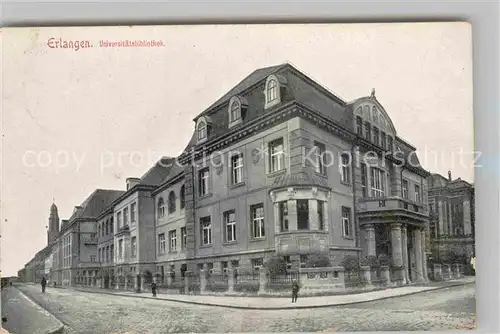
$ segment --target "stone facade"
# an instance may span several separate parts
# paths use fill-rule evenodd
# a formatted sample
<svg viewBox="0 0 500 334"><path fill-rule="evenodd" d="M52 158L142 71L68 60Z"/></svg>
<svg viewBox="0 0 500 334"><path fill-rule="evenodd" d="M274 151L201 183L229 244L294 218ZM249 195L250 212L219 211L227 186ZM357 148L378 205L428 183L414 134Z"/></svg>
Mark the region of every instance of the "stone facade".
<svg viewBox="0 0 500 334"><path fill-rule="evenodd" d="M474 189L473 185L459 178L453 181L450 170L447 178L435 173L428 179L429 197L429 208L431 213L429 239L432 257L436 259L456 261L455 257L459 257L461 262L465 264L470 263L470 259L475 256L475 230L474 207Z"/></svg>
<svg viewBox="0 0 500 334"><path fill-rule="evenodd" d="M61 228L58 238L58 253L64 245L64 237L70 234L74 254L70 268L77 271L70 274L85 279L84 284L98 282L104 287L130 286L129 277L134 277L134 287L140 287L150 280L204 270L216 273L232 271L257 273L271 256L282 256L295 270L303 266L311 254L321 253L329 257L332 264L337 267L345 256L388 255L392 258L392 270L400 282L426 280L426 235L428 228L426 181L428 174L420 165L411 145L399 137L388 114L373 94L348 103L319 85L291 65L283 65L256 70L194 119L196 129L184 152L175 158L164 157L139 179L127 178L126 191L119 194L89 218L78 215ZM98 263L86 265L91 256L96 256Z"/></svg>

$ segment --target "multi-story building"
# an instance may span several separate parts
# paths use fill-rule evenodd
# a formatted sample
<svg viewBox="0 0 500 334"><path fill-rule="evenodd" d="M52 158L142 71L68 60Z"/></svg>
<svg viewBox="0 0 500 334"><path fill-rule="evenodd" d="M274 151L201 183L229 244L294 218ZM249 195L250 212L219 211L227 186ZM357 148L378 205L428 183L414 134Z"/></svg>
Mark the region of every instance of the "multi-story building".
<svg viewBox="0 0 500 334"><path fill-rule="evenodd" d="M102 285L107 288L120 276L133 276L145 279L154 274L161 276L194 272L204 268L212 272L221 272L231 267L241 271L258 271L271 255L283 257L294 269L304 265L311 254L323 253L336 265L348 254L356 257L387 255L403 281L421 281L427 279L425 246L429 238L427 203L427 172L421 167L413 146L399 136L391 119L373 91L371 95L347 102L335 95L289 64L257 69L195 118L195 131L185 150L178 158L162 158L141 179L129 178L125 192L112 191L97 205L90 204L105 191L97 191L82 204L62 227L57 239L58 266L65 284L81 282L81 278L94 276L101 267Z"/></svg>
<svg viewBox="0 0 500 334"><path fill-rule="evenodd" d="M67 220L63 220L60 231L52 248L53 258L58 258L53 263L53 271L57 280L58 284L66 285L83 284L94 284L97 280L97 273L100 267L97 257L97 244L98 240L97 233L97 217L104 211L106 207L123 193L123 191L112 190L96 189L80 206L76 206L71 217Z"/></svg>
<svg viewBox="0 0 500 334"><path fill-rule="evenodd" d="M170 271L180 268L196 271L203 267L211 271L221 271L229 267L238 267L242 270L258 270L269 257L276 254L283 257L295 267L305 263L310 253L326 253L336 265L347 255L390 255L396 267L404 268L405 279L421 280L426 278L425 240L428 223L426 181L428 174L420 165L414 147L399 137L389 116L374 94L348 103L321 86L289 64L285 64L255 71L194 119L195 132L185 151L177 160L184 168L172 168L168 176L155 192L157 263Z"/></svg>
<svg viewBox="0 0 500 334"><path fill-rule="evenodd" d="M469 263L471 258L475 256L475 230L474 207L474 186L460 178L452 180L451 171L448 171L448 179L438 174L433 174L428 179L430 222L430 228L432 255L434 258L447 260L450 257L459 257L464 263Z"/></svg>

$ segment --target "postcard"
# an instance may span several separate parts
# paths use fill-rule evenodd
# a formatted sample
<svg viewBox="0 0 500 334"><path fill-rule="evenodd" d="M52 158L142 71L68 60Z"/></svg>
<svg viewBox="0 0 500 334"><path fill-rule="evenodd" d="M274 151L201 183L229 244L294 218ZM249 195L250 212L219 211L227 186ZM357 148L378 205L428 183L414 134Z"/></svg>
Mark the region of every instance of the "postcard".
<svg viewBox="0 0 500 334"><path fill-rule="evenodd" d="M2 30L2 258L2 327L12 333L179 333L400 331L469 330L476 328L475 269L474 167L479 155L473 147L472 44L471 24L463 22L426 23L197 25L11 28Z"/></svg>

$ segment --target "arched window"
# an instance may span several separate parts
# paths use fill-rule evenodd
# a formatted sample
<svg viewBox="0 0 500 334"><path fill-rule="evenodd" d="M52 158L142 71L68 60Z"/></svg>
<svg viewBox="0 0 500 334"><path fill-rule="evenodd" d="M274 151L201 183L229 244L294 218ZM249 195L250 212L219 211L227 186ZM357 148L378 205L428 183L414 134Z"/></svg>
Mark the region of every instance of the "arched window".
<svg viewBox="0 0 500 334"><path fill-rule="evenodd" d="M240 113L241 108L240 108L241 106L239 102L237 101L235 101L231 104L230 109L230 122L234 122L240 119L241 117L241 111Z"/></svg>
<svg viewBox="0 0 500 334"><path fill-rule="evenodd" d="M176 209L176 197L174 191L172 191L169 193L168 200L168 210L169 214L174 213Z"/></svg>
<svg viewBox="0 0 500 334"><path fill-rule="evenodd" d="M162 197L160 197L158 201L158 206L157 204L158 210L158 214L157 214L159 218L163 217L165 214L165 210L164 201Z"/></svg>
<svg viewBox="0 0 500 334"><path fill-rule="evenodd" d="M182 211L185 207L185 186L183 185L180 190L180 208Z"/></svg>
<svg viewBox="0 0 500 334"><path fill-rule="evenodd" d="M203 120L201 120L198 124L197 128L198 140L202 140L207 138L207 125L205 121Z"/></svg>
<svg viewBox="0 0 500 334"><path fill-rule="evenodd" d="M267 101L268 103L278 98L278 88L277 81L274 79L270 79L267 86Z"/></svg>

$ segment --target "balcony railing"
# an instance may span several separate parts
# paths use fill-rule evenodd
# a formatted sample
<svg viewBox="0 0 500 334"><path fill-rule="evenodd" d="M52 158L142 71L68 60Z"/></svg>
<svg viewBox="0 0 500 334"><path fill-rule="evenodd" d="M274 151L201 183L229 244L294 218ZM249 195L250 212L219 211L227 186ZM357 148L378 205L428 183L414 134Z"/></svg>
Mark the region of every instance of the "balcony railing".
<svg viewBox="0 0 500 334"><path fill-rule="evenodd" d="M359 200L358 207L360 212L374 212L381 211L379 212L394 210L400 210L402 209L410 212L417 213L424 215L428 215L426 208L423 204L417 203L398 197L381 197L379 198L363 198Z"/></svg>

